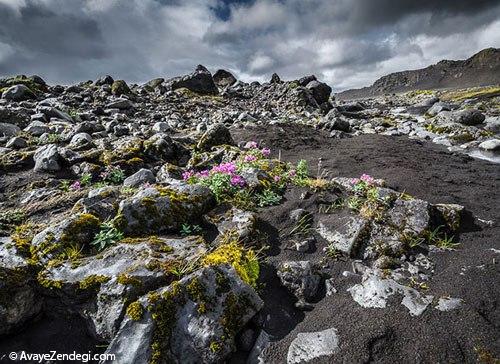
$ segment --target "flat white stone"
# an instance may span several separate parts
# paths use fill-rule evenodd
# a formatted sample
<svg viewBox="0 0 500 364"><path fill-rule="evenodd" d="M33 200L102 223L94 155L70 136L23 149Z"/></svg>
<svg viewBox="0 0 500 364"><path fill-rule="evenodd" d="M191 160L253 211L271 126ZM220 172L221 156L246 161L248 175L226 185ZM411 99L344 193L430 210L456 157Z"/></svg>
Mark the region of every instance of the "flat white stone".
<svg viewBox="0 0 500 364"><path fill-rule="evenodd" d="M292 342L289 348L287 358L287 364L304 363L313 362L313 360L323 356L333 355L339 348L339 338L337 334L337 330L335 328L331 328L317 332L313 332L299 333L295 339Z"/></svg>

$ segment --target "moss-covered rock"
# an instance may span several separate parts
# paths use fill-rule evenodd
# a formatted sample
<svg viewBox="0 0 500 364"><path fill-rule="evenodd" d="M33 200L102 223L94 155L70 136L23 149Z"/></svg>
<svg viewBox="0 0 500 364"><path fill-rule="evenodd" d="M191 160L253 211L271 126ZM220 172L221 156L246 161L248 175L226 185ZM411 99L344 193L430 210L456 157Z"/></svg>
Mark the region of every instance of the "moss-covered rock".
<svg viewBox="0 0 500 364"><path fill-rule="evenodd" d="M116 219L116 226L129 235L153 234L177 229L184 223L198 219L203 214L209 211L214 205L214 198L211 192L207 188L200 186L192 186L183 184L179 184L170 188L158 188L153 187L142 190L133 196L121 201Z"/></svg>
<svg viewBox="0 0 500 364"><path fill-rule="evenodd" d="M46 263L50 260L60 258L68 248L75 247L84 249L88 249L90 243L99 230L100 224L100 220L92 214L77 214L68 218L53 226L47 228L35 236L32 242L31 251L33 258L38 260L42 263Z"/></svg>
<svg viewBox="0 0 500 364"><path fill-rule="evenodd" d="M127 84L124 80L117 80L112 83L111 90L112 94L116 96L127 95L131 94L131 90Z"/></svg>
<svg viewBox="0 0 500 364"><path fill-rule="evenodd" d="M34 278L34 271L28 260L16 251L13 241L9 238L0 238L0 336L7 334L24 324L30 319L40 312L42 304L42 300L35 289L33 284Z"/></svg>
<svg viewBox="0 0 500 364"><path fill-rule="evenodd" d="M145 362L154 363L180 363L191 362L210 363L223 362L233 350L235 336L264 304L253 289L242 281L232 267L224 265L217 267L210 267L199 270L165 288L160 289L142 297L133 305L134 312L142 312L143 316L125 317L118 333L109 346L106 352L116 354L119 361L125 363ZM224 289L219 289L219 284L223 280L225 285Z"/></svg>

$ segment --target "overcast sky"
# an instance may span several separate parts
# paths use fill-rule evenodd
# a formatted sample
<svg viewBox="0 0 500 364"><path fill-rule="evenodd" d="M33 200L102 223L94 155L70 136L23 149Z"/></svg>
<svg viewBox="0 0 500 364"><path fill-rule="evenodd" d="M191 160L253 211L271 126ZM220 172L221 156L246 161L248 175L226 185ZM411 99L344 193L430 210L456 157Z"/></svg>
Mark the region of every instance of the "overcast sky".
<svg viewBox="0 0 500 364"><path fill-rule="evenodd" d="M391 72L424 67L443 59L464 59L486 47L500 47L500 0L216 0L0 0L0 76L19 74L38 74L50 83L66 84L91 79L107 74L133 82L143 82L156 77L171 77L191 72L197 64L203 64L213 72L219 68L228 69L242 80L268 80L274 71L284 79L294 79L307 74L314 74L331 85L335 91L372 84L377 78Z"/></svg>

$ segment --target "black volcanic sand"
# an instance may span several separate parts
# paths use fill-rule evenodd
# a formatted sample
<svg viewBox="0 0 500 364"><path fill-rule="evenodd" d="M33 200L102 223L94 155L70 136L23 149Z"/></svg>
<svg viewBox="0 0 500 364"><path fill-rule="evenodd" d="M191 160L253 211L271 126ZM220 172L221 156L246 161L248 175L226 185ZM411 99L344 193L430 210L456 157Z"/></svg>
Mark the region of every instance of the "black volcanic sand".
<svg viewBox="0 0 500 364"><path fill-rule="evenodd" d="M319 359L314 363L473 363L478 362L478 354L500 358L500 255L491 249L500 249L500 229L499 190L500 166L459 154L451 154L442 146L401 137L366 135L344 139L331 139L327 134L311 128L295 125L281 126L259 126L231 130L236 142L254 140L272 149L275 157L281 150L281 159L295 163L302 158L309 162L311 173L316 173L319 158L324 169L334 176L357 177L364 173L386 180L388 186L433 203L455 203L463 205L479 219L495 221L494 226L466 220L457 250L433 253L428 257L436 263L435 273L431 278L426 294L434 295L433 307L439 297L449 296L464 299L464 304L458 309L447 312L439 311L430 306L420 317L412 317L406 308L400 304L401 297L393 296L386 309L363 308L354 301L346 290L358 282L359 278L342 276L344 270L352 271L352 261L343 259L331 263L331 275L338 293L319 300L312 311L302 313L293 306L293 298L280 285L275 273L278 263L288 260L305 260L318 261L326 255L321 249L326 245L319 241L311 252L299 253L288 248L283 236L290 227L289 212L298 207L311 209L309 202L299 199L301 190L297 188L287 191L283 204L259 211L260 228L269 235L271 245L261 279L267 283L261 294L266 304L261 315L266 330L276 340L266 352L266 363L285 363L290 343L298 333L324 330L333 327L339 331L340 351L332 357ZM241 362L234 357L233 362Z"/></svg>

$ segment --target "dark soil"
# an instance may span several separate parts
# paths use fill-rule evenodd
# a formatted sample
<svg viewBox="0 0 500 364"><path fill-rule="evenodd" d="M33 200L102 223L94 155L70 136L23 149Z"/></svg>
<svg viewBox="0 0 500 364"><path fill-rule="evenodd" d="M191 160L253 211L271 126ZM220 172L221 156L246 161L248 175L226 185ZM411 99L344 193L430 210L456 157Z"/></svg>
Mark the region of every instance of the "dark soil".
<svg viewBox="0 0 500 364"><path fill-rule="evenodd" d="M464 305L454 311L442 312L430 307L420 317L414 317L396 300L385 309L363 308L354 301L346 290L360 280L341 275L344 270L352 271L351 261L346 258L329 263L338 293L320 300L310 312L302 312L293 307L293 298L280 285L275 273L276 265L287 260L317 260L326 258L321 241L309 253L300 253L287 249L286 233L290 230L289 212L298 207L309 209L308 202L300 199L300 189L288 190L283 204L259 212L261 229L270 236L271 247L262 279L267 283L261 295L265 301L265 306L260 316L266 330L276 340L266 352L266 363L285 363L289 345L299 332L318 331L333 327L337 328L340 339L340 351L334 357L316 361L320 363L396 363L476 363L479 359L500 358L500 277L499 254L491 249L500 249L499 204L500 166L459 154L451 154L444 147L402 137L389 137L378 135L366 135L343 139L331 139L327 134L311 128L295 125L279 125L231 130L236 142L254 140L272 149L276 157L280 152L282 160L294 163L301 159L307 159L313 175L324 168L331 176L357 177L364 173L386 180L388 186L433 203L457 203L465 206L476 219L464 222L464 230L460 235L460 245L457 250L430 254L430 258L437 264L426 294L435 295L434 305L440 297L448 296L464 299ZM480 222L476 218L495 221L492 227Z"/></svg>

